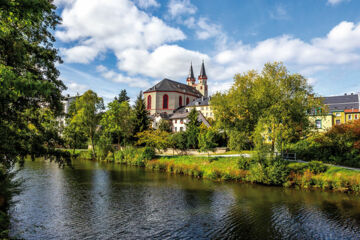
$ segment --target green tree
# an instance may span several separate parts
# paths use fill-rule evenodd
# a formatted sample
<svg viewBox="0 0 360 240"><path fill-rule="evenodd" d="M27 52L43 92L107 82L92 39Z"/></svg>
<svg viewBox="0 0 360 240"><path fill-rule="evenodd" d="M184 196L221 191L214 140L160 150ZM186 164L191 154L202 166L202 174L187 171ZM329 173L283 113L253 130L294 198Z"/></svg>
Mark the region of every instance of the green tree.
<svg viewBox="0 0 360 240"><path fill-rule="evenodd" d="M159 123L159 127L158 128L162 131L171 132L171 125L169 120L161 119Z"/></svg>
<svg viewBox="0 0 360 240"><path fill-rule="evenodd" d="M135 103L134 109L135 113L134 128L134 132L135 134L139 132L145 131L145 130L149 129L150 122L149 115L148 111L146 110L146 106L144 101L142 92L140 92Z"/></svg>
<svg viewBox="0 0 360 240"><path fill-rule="evenodd" d="M116 100L108 104L108 109L103 115L100 123L102 126L104 131L111 134L116 136L117 142L120 147L120 145L122 139L124 144L131 137L133 130L133 125L134 119L132 109L127 101L120 102Z"/></svg>
<svg viewBox="0 0 360 240"><path fill-rule="evenodd" d="M141 132L140 131L137 135L138 140L137 144L139 145L143 145L160 150L165 150L171 146L170 135L168 132L157 129L158 130L148 130Z"/></svg>
<svg viewBox="0 0 360 240"><path fill-rule="evenodd" d="M171 139L170 141L173 147L182 151L186 150L187 148L187 137L186 132L179 132L171 135Z"/></svg>
<svg viewBox="0 0 360 240"><path fill-rule="evenodd" d="M59 73L56 67L56 63L62 63L57 51L53 46L54 38L52 34L60 19L55 12L56 7L48 0L31 1L27 0L2 0L0 4L0 110L0 157L1 185L0 200L0 215L4 216L9 205L12 191L3 190L10 185L5 183L10 181L12 169L15 163L29 155L34 156L43 156L56 155L56 160L61 164L65 164L69 159L68 153L55 149L54 145L59 138L54 130L53 120L43 119L44 114L52 118L56 117L62 112L61 93L66 88L62 81L58 79ZM0 238L6 238L6 231L2 231L7 227L7 216L1 224ZM44 105L48 109L46 113L39 112ZM8 179L9 181L3 181L3 179ZM49 135L53 137L48 139Z"/></svg>
<svg viewBox="0 0 360 240"><path fill-rule="evenodd" d="M190 112L188 116L188 121L186 124L186 128L187 144L187 148L192 148L196 149L198 146L198 136L200 131L200 127L199 129L201 123L198 120L198 113L194 107Z"/></svg>
<svg viewBox="0 0 360 240"><path fill-rule="evenodd" d="M119 102L120 103L125 102L129 102L130 98L128 97L126 89L122 89L118 96L119 97L115 97L115 100Z"/></svg>
<svg viewBox="0 0 360 240"><path fill-rule="evenodd" d="M91 144L92 148L93 155L96 159L95 146L96 145L95 140L96 134L99 126L98 126L101 118L100 111L104 109L103 99L100 97L98 97L96 93L90 90L88 90L80 97L76 101L76 113L71 120L71 124L75 124L80 127L79 130L84 132L88 138Z"/></svg>
<svg viewBox="0 0 360 240"><path fill-rule="evenodd" d="M298 74L290 74L284 66L280 63L267 63L260 74L255 71L250 71L244 74L236 74L234 84L228 92L224 93L216 93L212 100L215 116L222 128L226 130L235 130L243 133L245 138L260 139L265 140L270 142L273 152L277 146L279 150L284 144L298 140L307 133L311 126L307 113L314 108L322 107L319 99L313 97L313 93L312 88L304 77Z"/></svg>
<svg viewBox="0 0 360 240"><path fill-rule="evenodd" d="M207 152L209 156L209 151L212 151L216 146L217 148L216 137L217 132L212 128L211 127L209 128L203 124L200 127L200 132L198 136L198 140L199 150L202 152Z"/></svg>

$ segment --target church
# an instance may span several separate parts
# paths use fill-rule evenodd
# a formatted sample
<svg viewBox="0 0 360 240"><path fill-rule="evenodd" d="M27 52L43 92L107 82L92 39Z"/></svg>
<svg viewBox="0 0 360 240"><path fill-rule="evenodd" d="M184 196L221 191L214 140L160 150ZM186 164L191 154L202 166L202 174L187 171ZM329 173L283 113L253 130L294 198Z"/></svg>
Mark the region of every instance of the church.
<svg viewBox="0 0 360 240"><path fill-rule="evenodd" d="M204 60L201 66L200 74L198 77L198 81L197 83L194 74L192 64L190 66L189 73L185 84L168 79L164 79L162 80L154 86L144 91L144 98L147 109L153 121L153 127L157 129L157 123L162 119L166 119L171 121L174 132L182 131L186 130L187 115L189 114L188 109L184 107L190 105L200 99L208 99L208 92L207 77L205 69ZM199 112L198 120L208 126L210 126L208 122L200 110Z"/></svg>
<svg viewBox="0 0 360 240"><path fill-rule="evenodd" d="M180 83L169 79L164 79L155 85L144 92L144 97L147 109L151 115L158 113L163 113L172 114L176 110L182 107L187 105L197 99L203 97L208 98L208 92L207 77L205 69L204 62L202 62L200 74L198 77L198 83L196 83L196 78L195 80L192 64L191 64L188 76L186 80L187 84Z"/></svg>

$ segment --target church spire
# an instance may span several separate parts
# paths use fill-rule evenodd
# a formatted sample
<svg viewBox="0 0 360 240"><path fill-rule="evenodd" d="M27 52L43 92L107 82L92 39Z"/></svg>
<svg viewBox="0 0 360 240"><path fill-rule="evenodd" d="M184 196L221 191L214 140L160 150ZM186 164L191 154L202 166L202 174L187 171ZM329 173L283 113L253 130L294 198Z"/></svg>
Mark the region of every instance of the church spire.
<svg viewBox="0 0 360 240"><path fill-rule="evenodd" d="M204 60L203 59L201 69L199 77L199 79L207 79L205 68L204 64Z"/></svg>
<svg viewBox="0 0 360 240"><path fill-rule="evenodd" d="M188 85L191 86L195 85L195 80L196 82L193 71L192 62L191 63L189 71L189 74L187 78L187 80L186 80Z"/></svg>

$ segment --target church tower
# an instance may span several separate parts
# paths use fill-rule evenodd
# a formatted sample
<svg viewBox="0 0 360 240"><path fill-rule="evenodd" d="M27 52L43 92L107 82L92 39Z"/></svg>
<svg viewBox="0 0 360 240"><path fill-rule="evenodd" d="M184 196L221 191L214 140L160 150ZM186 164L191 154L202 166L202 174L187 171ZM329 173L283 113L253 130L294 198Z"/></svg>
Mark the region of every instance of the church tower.
<svg viewBox="0 0 360 240"><path fill-rule="evenodd" d="M187 85L195 87L196 84L195 83L196 80L195 79L193 71L192 62L189 70L189 74L186 81L187 81Z"/></svg>
<svg viewBox="0 0 360 240"><path fill-rule="evenodd" d="M207 77L204 64L204 61L202 61L201 72L200 70L200 75L198 76L199 84L196 85L196 89L205 97L207 98L208 96L208 92Z"/></svg>

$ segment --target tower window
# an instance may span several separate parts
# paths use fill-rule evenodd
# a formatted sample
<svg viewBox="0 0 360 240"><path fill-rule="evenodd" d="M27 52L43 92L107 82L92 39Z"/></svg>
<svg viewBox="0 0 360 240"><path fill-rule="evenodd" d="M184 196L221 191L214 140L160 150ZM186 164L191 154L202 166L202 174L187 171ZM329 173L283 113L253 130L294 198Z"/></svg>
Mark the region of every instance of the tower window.
<svg viewBox="0 0 360 240"><path fill-rule="evenodd" d="M183 96L179 96L179 105L181 108L183 104L182 97Z"/></svg>
<svg viewBox="0 0 360 240"><path fill-rule="evenodd" d="M168 99L169 101L168 96L166 93L163 97L163 109L168 109Z"/></svg>
<svg viewBox="0 0 360 240"><path fill-rule="evenodd" d="M147 109L150 110L151 108L151 98L150 94L147 98Z"/></svg>
<svg viewBox="0 0 360 240"><path fill-rule="evenodd" d="M190 100L187 96L186 101L186 105L188 105L190 101Z"/></svg>

